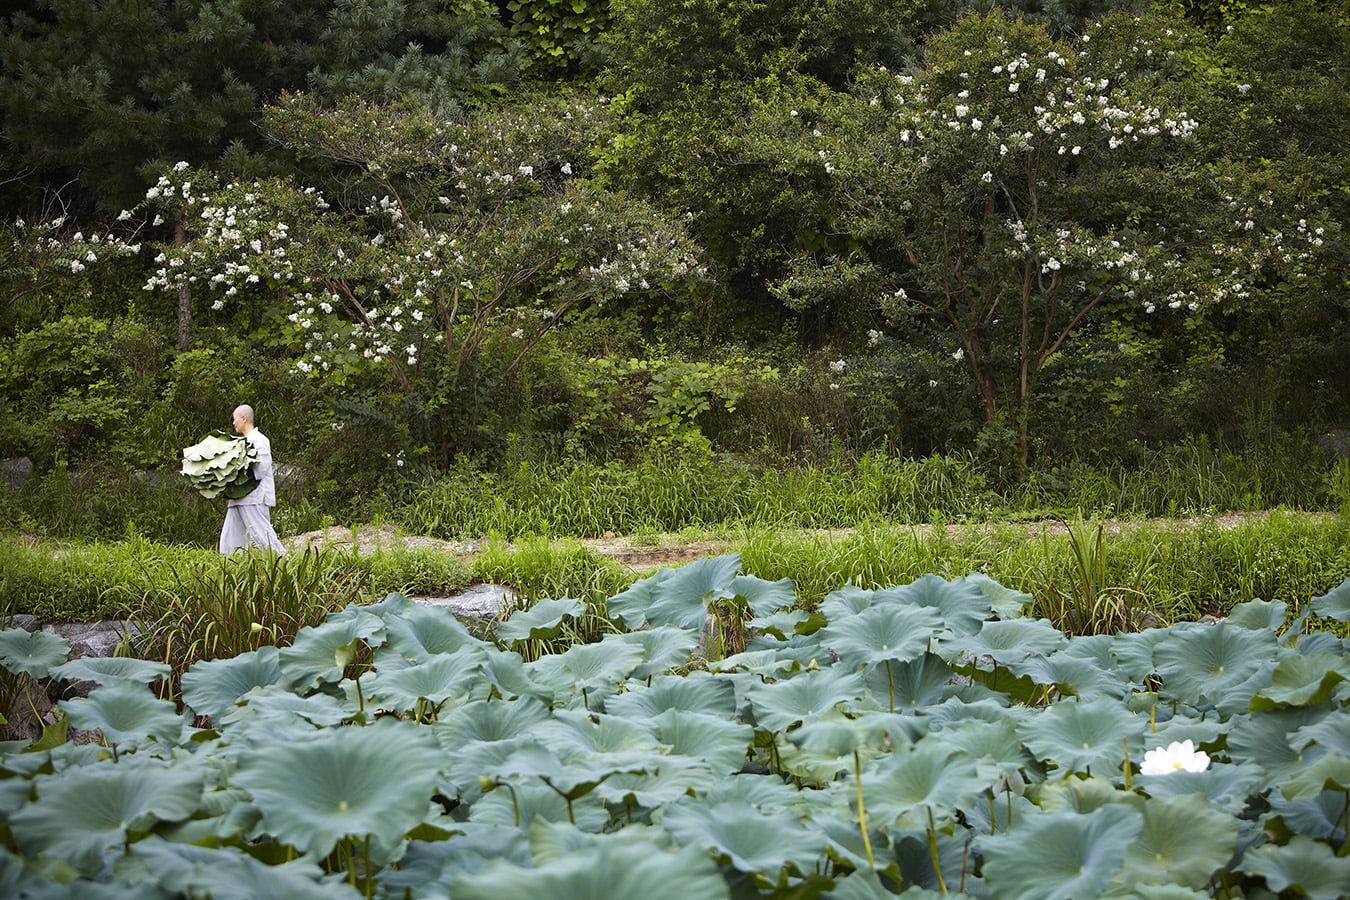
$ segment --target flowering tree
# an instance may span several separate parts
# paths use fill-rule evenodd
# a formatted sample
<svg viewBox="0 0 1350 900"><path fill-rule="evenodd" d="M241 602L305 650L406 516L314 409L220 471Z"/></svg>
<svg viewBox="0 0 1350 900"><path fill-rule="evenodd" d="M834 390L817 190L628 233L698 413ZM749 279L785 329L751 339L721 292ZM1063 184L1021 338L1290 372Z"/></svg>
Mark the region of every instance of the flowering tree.
<svg viewBox="0 0 1350 900"><path fill-rule="evenodd" d="M40 296L59 282L82 281L84 291L90 290L89 280L99 264L137 254L141 247L132 228L120 233L112 229L77 230L63 213L32 222L18 219L0 224L0 325L8 325L7 319L25 300Z"/></svg>
<svg viewBox="0 0 1350 900"><path fill-rule="evenodd" d="M951 336L950 353L970 368L989 424L1009 417L1017 430L1019 461L1026 466L1037 376L1071 336L1104 315L1132 308L1151 314L1188 314L1248 296L1273 269L1296 270L1310 260L1320 238L1314 214L1298 206L1298 184L1282 184L1210 155L1193 137L1197 125L1184 104L1188 34L1159 18L1110 17L1074 41L1054 40L1041 29L994 14L967 18L929 44L926 67L909 75L877 70L862 76L852 104L833 117L829 110L794 112L779 133L834 177L842 199L840 229L862 245L857 251L802 256L776 290L787 302L806 305L840 290L870 286L882 311L893 320L918 318Z"/></svg>
<svg viewBox="0 0 1350 900"><path fill-rule="evenodd" d="M702 273L681 227L643 204L607 191L586 177L585 161L601 110L584 104L545 100L448 122L424 108L374 105L352 99L338 108L322 108L306 97L290 97L269 115L272 134L303 157L327 167L333 192L278 180L223 184L183 164L165 174L148 199L184 209L193 227L184 245L165 248L147 288L174 291L187 285L218 309L249 299L286 306L291 335L303 349L295 368L341 383L373 362L385 366L398 388L437 415L448 411L486 341L513 342L504 373L517 369L534 346L569 313L592 312L631 293L658 290ZM449 438L441 436L441 457L448 460Z"/></svg>

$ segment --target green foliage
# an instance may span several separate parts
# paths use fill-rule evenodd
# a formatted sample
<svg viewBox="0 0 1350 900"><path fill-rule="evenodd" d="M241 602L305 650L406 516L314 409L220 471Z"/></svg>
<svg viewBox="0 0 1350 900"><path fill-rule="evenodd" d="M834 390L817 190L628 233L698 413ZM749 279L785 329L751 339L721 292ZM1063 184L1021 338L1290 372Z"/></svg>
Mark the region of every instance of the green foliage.
<svg viewBox="0 0 1350 900"><path fill-rule="evenodd" d="M16 789L2 819L15 839L6 853L6 876L30 892L76 876L125 892L244 885L248 895L339 896L452 891L473 897L733 896L733 881L771 898L799 897L804 881L836 896L1200 896L1216 890L1283 890L1332 899L1344 883L1344 811L1350 780L1343 681L1350 676L1340 638L1319 630L1286 633L1255 604L1240 605L1229 622L1074 638L997 602L1005 589L989 579L927 576L898 586L839 588L820 606L821 627L786 639L761 632L750 650L687 672L693 631L673 626L615 633L526 660L472 636L450 617L396 596L333 613L278 654L257 651L193 668L186 697L213 714L210 730L185 728L185 717L142 685L123 680L61 705L71 723L102 727L105 747L6 745L0 759ZM724 556L635 584L672 617L761 583ZM790 588L755 611L766 617L791 616L798 606ZM927 638L887 646L893 630L918 622ZM278 843L277 852L257 854L258 837Z"/></svg>

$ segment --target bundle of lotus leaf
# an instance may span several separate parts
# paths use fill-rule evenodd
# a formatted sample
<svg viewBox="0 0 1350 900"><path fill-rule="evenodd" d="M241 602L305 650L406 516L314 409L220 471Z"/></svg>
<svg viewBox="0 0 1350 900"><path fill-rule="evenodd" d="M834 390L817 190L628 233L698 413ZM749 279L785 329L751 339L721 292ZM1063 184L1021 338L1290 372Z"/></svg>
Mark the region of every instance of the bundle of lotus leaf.
<svg viewBox="0 0 1350 900"><path fill-rule="evenodd" d="M230 499L239 499L251 492L260 483L252 474L252 464L256 459L256 450L242 437L233 437L218 433L207 436L197 444L184 449L181 473L188 477L194 488L204 497L210 500L222 495Z"/></svg>

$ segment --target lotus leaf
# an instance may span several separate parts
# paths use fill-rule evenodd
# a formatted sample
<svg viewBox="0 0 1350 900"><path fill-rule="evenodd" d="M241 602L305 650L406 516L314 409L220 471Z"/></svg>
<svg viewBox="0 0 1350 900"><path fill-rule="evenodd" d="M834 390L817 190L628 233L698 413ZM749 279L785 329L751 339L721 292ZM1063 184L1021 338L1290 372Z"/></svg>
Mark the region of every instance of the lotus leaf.
<svg viewBox="0 0 1350 900"><path fill-rule="evenodd" d="M551 687L555 700L563 700L583 692L613 690L642 663L642 648L626 642L602 639L598 644L572 644L564 653L547 655L526 666L530 676L542 684Z"/></svg>
<svg viewBox="0 0 1350 900"><path fill-rule="evenodd" d="M540 781L503 785L484 794L481 799L473 803L468 820L477 825L511 826L517 828L526 827L538 819L558 823L571 823L587 831L598 832L607 824L611 816L594 795L582 797L570 803L564 796ZM454 897L458 900L459 894L457 889Z"/></svg>
<svg viewBox="0 0 1350 900"><path fill-rule="evenodd" d="M1234 606L1224 621L1228 625L1262 631L1274 632L1284 625L1288 606L1284 601L1254 599Z"/></svg>
<svg viewBox="0 0 1350 900"><path fill-rule="evenodd" d="M995 613L1000 617L1006 619L1016 618L1024 615L1034 601L1034 595L1005 587L983 573L973 573L962 578L955 579L954 583L972 585L989 599Z"/></svg>
<svg viewBox="0 0 1350 900"><path fill-rule="evenodd" d="M1343 707L1330 713L1313 724L1302 726L1291 733L1289 743L1292 748L1302 750L1310 743L1315 743L1328 751L1350 758L1350 710Z"/></svg>
<svg viewBox="0 0 1350 900"><path fill-rule="evenodd" d="M412 841L396 870L387 870L380 881L390 897L448 895L452 884L462 876L478 872L494 859L525 866L529 865L531 855L524 831L514 827L460 822L457 833L435 842Z"/></svg>
<svg viewBox="0 0 1350 900"><path fill-rule="evenodd" d="M660 676L652 679L650 686L641 687L610 698L606 701L606 711L629 718L649 718L671 709L728 717L734 714L736 705L732 684L722 678L695 671L686 676Z"/></svg>
<svg viewBox="0 0 1350 900"><path fill-rule="evenodd" d="M550 712L541 702L532 698L523 698L512 701L475 701L451 710L433 726L433 732L444 749L452 753L473 742L491 742L528 737L543 723L550 720Z"/></svg>
<svg viewBox="0 0 1350 900"><path fill-rule="evenodd" d="M106 851L126 844L130 832L145 832L158 822L174 822L191 816L202 793L203 773L192 766L167 764L146 758L116 764L105 763L77 769L37 782L37 801L9 817L14 838L22 851L33 856L41 854L68 862L83 874L94 874L102 868Z"/></svg>
<svg viewBox="0 0 1350 900"><path fill-rule="evenodd" d="M279 665L286 678L298 688L310 688L325 682L336 683L342 679L344 670L354 657L356 643L363 641L374 647L383 642L384 622L374 616L344 618L300 629L292 645L279 650Z"/></svg>
<svg viewBox="0 0 1350 900"><path fill-rule="evenodd" d="M1350 885L1350 858L1336 856L1328 845L1316 842L1304 835L1297 835L1285 846L1267 844L1248 850L1241 861L1241 869L1248 873L1262 876L1271 889L1277 892L1292 890L1313 900L1336 900L1345 896L1346 885Z"/></svg>
<svg viewBox="0 0 1350 900"><path fill-rule="evenodd" d="M237 723L256 723L267 729L275 730L282 727L300 725L307 731L320 727L337 725L347 718L347 713L335 698L324 694L317 694L301 697L278 685L269 685L251 689L239 698L243 702L226 711L221 721L228 726Z"/></svg>
<svg viewBox="0 0 1350 900"><path fill-rule="evenodd" d="M134 744L152 738L163 744L174 745L180 741L186 720L173 703L159 699L143 684L125 681L99 687L85 699L60 702L75 728L100 731L110 741L116 744Z"/></svg>
<svg viewBox="0 0 1350 900"><path fill-rule="evenodd" d="M254 688L277 684L282 681L277 647L265 646L232 658L202 661L193 664L182 676L181 680L184 702L198 714L218 721L245 694Z"/></svg>
<svg viewBox="0 0 1350 900"><path fill-rule="evenodd" d="M1143 818L1139 812L1127 806L1112 803L1085 815L1067 811L1039 816L1024 824L1016 833L978 838L978 845L985 855L984 876L990 891L1001 900L1064 900L1101 896L1103 890L1123 864L1131 844L1142 830Z"/></svg>
<svg viewBox="0 0 1350 900"><path fill-rule="evenodd" d="M1311 610L1320 617L1333 619L1342 622L1350 622L1350 578L1347 578L1337 587L1325 594L1312 598L1311 603Z"/></svg>
<svg viewBox="0 0 1350 900"><path fill-rule="evenodd" d="M1207 703L1218 705L1232 694L1236 694L1242 708L1263 684L1250 685L1249 680L1274 667L1280 648L1273 634L1220 623L1216 625L1179 630L1159 642L1154 651L1158 674L1163 678L1162 696L1197 705Z"/></svg>
<svg viewBox="0 0 1350 900"><path fill-rule="evenodd" d="M456 652L438 654L417 665L378 671L369 682L368 692L369 701L382 707L407 712L414 711L421 700L438 707L451 698L461 700L466 699L477 683L477 675L488 660L485 651L478 647L468 646Z"/></svg>
<svg viewBox="0 0 1350 900"><path fill-rule="evenodd" d="M1023 619L985 622L978 631L945 643L942 649L945 658L956 659L962 656L992 659L1011 668L1012 664L1021 662L1029 656L1048 656L1066 645L1065 636L1046 619ZM1017 674L1022 673L1016 669L1011 669Z"/></svg>
<svg viewBox="0 0 1350 900"><path fill-rule="evenodd" d="M736 578L742 565L739 553L724 556L700 558L677 569L660 569L653 575L639 581L623 592L609 599L606 607L609 615L621 617L629 629L635 630L645 625L671 625L682 628L702 630L709 606L721 600L736 598Z"/></svg>
<svg viewBox="0 0 1350 900"><path fill-rule="evenodd" d="M927 653L908 661L871 667L864 674L865 684L870 693L878 698L878 707L890 710L912 710L942 702L946 697L954 674L950 665L937 654Z"/></svg>
<svg viewBox="0 0 1350 900"><path fill-rule="evenodd" d="M450 611L443 608L410 603L406 608L383 616L386 643L379 648L375 656L376 662L383 665L396 658L412 662L424 662L435 655L455 652L469 646L488 648L490 645L474 637Z"/></svg>
<svg viewBox="0 0 1350 900"><path fill-rule="evenodd" d="M1191 795L1157 800L1143 807L1143 829L1127 852L1124 868L1117 877L1125 886L1142 883L1176 884L1195 889L1205 888L1215 871L1227 864L1237 848L1237 825L1233 817L1211 808L1202 797Z"/></svg>
<svg viewBox="0 0 1350 900"><path fill-rule="evenodd" d="M1334 846L1343 845L1345 838L1343 817L1345 813L1346 793L1341 790L1325 790L1314 797L1304 800L1286 800L1280 792L1272 792L1267 799L1270 805L1272 814L1280 819L1286 829L1292 834L1304 834L1317 839L1329 839Z"/></svg>
<svg viewBox="0 0 1350 900"><path fill-rule="evenodd" d="M777 882L780 870L789 865L799 872L809 872L825 848L824 835L805 829L800 818L790 814L767 814L751 809L723 804L716 806L675 805L666 808L659 817L660 826L674 834L682 845L696 847L721 857L741 872L766 874L769 883Z"/></svg>
<svg viewBox="0 0 1350 900"><path fill-rule="evenodd" d="M1305 800L1316 796L1326 790L1337 790L1350 792L1350 758L1334 754L1326 754L1320 756L1301 769L1291 778L1278 782L1279 791L1290 800Z"/></svg>
<svg viewBox="0 0 1350 900"><path fill-rule="evenodd" d="M744 599L752 612L757 616L766 616L780 610L789 610L796 605L796 593L792 582L788 577L773 582L750 575L739 575L733 581L732 588L734 595Z"/></svg>
<svg viewBox="0 0 1350 900"><path fill-rule="evenodd" d="M688 662L693 651L698 645L698 637L694 632L670 626L660 626L633 632L607 636L613 644L630 644L640 649L642 662L632 670L631 677L638 679L645 679L664 674L677 667L683 666Z"/></svg>
<svg viewBox="0 0 1350 900"><path fill-rule="evenodd" d="M77 681L87 681L102 685L109 685L119 682L145 684L167 677L170 672L170 667L162 663L130 657L81 657L51 669L51 677Z"/></svg>
<svg viewBox="0 0 1350 900"><path fill-rule="evenodd" d="M546 640L556 636L566 619L578 620L586 611L586 604L576 599L565 598L558 600L539 600L531 607L517 611L496 626L496 637L508 646L516 642L526 640Z"/></svg>
<svg viewBox="0 0 1350 900"><path fill-rule="evenodd" d="M1251 700L1251 709L1256 710L1272 709L1277 707L1319 705L1327 701L1338 684L1350 680L1350 662L1341 656L1329 653L1320 653L1312 656L1300 655L1285 658L1274 669L1270 685L1257 692Z"/></svg>
<svg viewBox="0 0 1350 900"><path fill-rule="evenodd" d="M931 640L943 631L943 621L936 609L885 602L832 623L816 633L821 645L834 651L843 662L851 666L873 666L888 662L905 662L922 657L927 651Z"/></svg>
<svg viewBox="0 0 1350 900"><path fill-rule="evenodd" d="M849 585L831 592L825 596L818 608L828 621L836 621L861 612L873 605L875 592L852 585Z"/></svg>
<svg viewBox="0 0 1350 900"><path fill-rule="evenodd" d="M1304 727L1318 723L1327 717L1328 711L1318 707L1287 707L1253 712L1248 716L1238 717L1232 723L1226 739L1228 754L1236 762L1250 761L1261 767L1272 780L1280 780L1294 775L1311 759L1321 755L1321 749L1317 747L1295 749L1291 736Z"/></svg>
<svg viewBox="0 0 1350 900"><path fill-rule="evenodd" d="M728 886L708 856L690 847L671 853L650 847L607 841L576 852L543 869L531 869L500 862L457 880L454 886L454 900L538 900L549 897L566 898L570 900L612 900L619 897L647 900L730 900Z"/></svg>
<svg viewBox="0 0 1350 900"><path fill-rule="evenodd" d="M1095 769L1099 774L1119 770L1124 762L1124 741L1138 739L1146 726L1146 721L1129 713L1117 703L1105 698L1088 701L1067 700L1055 703L1039 715L1021 723L1019 731L1028 749L1040 759L1052 763L1065 773Z"/></svg>
<svg viewBox="0 0 1350 900"><path fill-rule="evenodd" d="M136 885L156 885L186 896L209 896L214 900L359 900L361 894L334 876L326 876L317 864L304 860L276 865L267 865L234 847L208 848L151 839L133 844L131 855L118 861L115 870L119 876Z"/></svg>
<svg viewBox="0 0 1350 900"><path fill-rule="evenodd" d="M28 675L33 678L47 678L50 670L65 663L70 651L70 644L63 636L42 632L29 632L23 628L0 629L0 665L12 673Z"/></svg>
<svg viewBox="0 0 1350 900"><path fill-rule="evenodd" d="M895 602L932 608L938 611L946 627L957 635L968 635L977 632L993 611L991 600L977 585L965 580L950 582L932 574L924 576L908 585L876 591L873 597L873 604Z"/></svg>
<svg viewBox="0 0 1350 900"><path fill-rule="evenodd" d="M261 748L244 756L232 781L248 790L262 813L262 826L279 841L321 857L330 853L341 838L370 836L391 846L425 817L437 769L443 758L429 733L405 722L382 722L372 727L325 730L305 740L293 740L282 746Z"/></svg>
<svg viewBox="0 0 1350 900"><path fill-rule="evenodd" d="M974 761L939 739L930 736L910 747L879 757L868 766L861 780L869 819L880 825L902 828L926 828L931 818L942 823L990 786L990 780L981 778Z"/></svg>
<svg viewBox="0 0 1350 900"><path fill-rule="evenodd" d="M747 691L756 722L760 728L777 732L828 712L838 704L857 700L864 691L861 677L856 673L830 668L806 672L784 681L754 686Z"/></svg>
<svg viewBox="0 0 1350 900"><path fill-rule="evenodd" d="M738 771L745 763L747 752L753 743L753 730L749 726L718 716L682 710L670 709L654 717L647 722L657 740L669 747L671 753L687 756L702 761L720 774Z"/></svg>
<svg viewBox="0 0 1350 900"><path fill-rule="evenodd" d="M655 809L663 805L677 802L687 796L698 796L716 777L706 764L696 759L682 756L667 756L652 760L643 773L618 773L596 786L595 795L605 802L631 805L648 809Z"/></svg>
<svg viewBox="0 0 1350 900"><path fill-rule="evenodd" d="M563 747L594 753L654 753L660 749L656 741L644 726L649 723L631 723L615 715L596 714L573 710L555 710L550 721L541 724L533 734L550 746Z"/></svg>

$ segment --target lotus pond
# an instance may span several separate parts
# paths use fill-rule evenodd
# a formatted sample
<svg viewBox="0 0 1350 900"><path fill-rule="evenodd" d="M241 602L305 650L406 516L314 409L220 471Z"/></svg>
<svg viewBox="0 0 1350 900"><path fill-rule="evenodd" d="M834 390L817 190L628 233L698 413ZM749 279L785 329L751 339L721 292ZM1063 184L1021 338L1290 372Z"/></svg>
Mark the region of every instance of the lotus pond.
<svg viewBox="0 0 1350 900"><path fill-rule="evenodd" d="M749 576L732 554L660 571L607 601L615 633L528 660L512 648L542 645L585 611L578 600L545 600L510 617L485 641L447 613L393 594L375 605L346 607L287 645L195 664L181 679L182 705L160 697L165 665L127 658L67 661L63 639L17 630L0 632L0 663L15 676L96 681L89 697L61 702L66 717L39 742L0 744L0 896L42 898L634 898L928 898L942 895L1039 900L1049 898L1342 897L1350 884L1350 671L1343 623L1350 619L1350 581L1292 612L1283 602L1244 602L1223 622L1074 638L1024 614L1030 598L979 575L872 590L842 586L812 610L799 609L792 584ZM66 727L100 731L101 745L65 741Z"/></svg>

